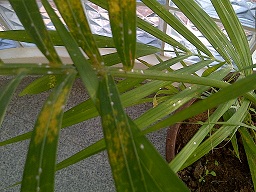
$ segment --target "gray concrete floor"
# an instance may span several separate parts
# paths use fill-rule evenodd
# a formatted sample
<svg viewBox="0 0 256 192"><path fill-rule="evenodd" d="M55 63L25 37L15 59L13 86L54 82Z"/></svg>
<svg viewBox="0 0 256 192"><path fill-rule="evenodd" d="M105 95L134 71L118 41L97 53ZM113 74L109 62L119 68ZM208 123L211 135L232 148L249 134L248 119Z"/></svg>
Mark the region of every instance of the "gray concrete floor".
<svg viewBox="0 0 256 192"><path fill-rule="evenodd" d="M114 192L115 190L110 168L107 157L107 152L105 151L88 158L76 164L61 170L56 173L56 177L55 192L102 192ZM3 123L0 129L0 142L26 132L32 130L36 117L49 93L43 93L38 95L18 97L18 93L35 78L32 77L27 77L22 82L18 88L12 100ZM100 139L103 136L99 118L95 118L88 121L74 125L61 131L58 149L58 162L59 162L67 158ZM1 147L0 148L0 192L18 192L20 189L20 185L13 188L3 189L21 180L22 178L22 170L25 162L27 149L29 144L29 140L24 141ZM66 108L68 109L83 101L88 97L84 88L80 80L77 80L73 88ZM148 136L149 138L163 156L165 149L165 140L166 130L162 130ZM134 119L151 107L150 103L128 108L127 113ZM0 87L7 83L10 78L2 77L0 75Z"/></svg>

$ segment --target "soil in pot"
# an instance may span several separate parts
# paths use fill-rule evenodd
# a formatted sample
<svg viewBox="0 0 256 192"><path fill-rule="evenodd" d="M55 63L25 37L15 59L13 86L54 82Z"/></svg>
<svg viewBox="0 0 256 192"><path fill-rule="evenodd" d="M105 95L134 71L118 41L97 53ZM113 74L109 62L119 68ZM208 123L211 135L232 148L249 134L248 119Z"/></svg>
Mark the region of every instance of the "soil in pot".
<svg viewBox="0 0 256 192"><path fill-rule="evenodd" d="M191 191L200 192L253 192L253 184L251 178L249 167L247 163L246 155L243 149L243 146L239 146L240 151L240 161L234 154L231 142L225 141L206 155L190 166L178 172L179 177L187 184ZM181 124L179 130L176 140L175 150L177 154L194 135L199 129L200 125L189 123L194 123L200 121L205 122L209 114L206 112L189 119L185 124Z"/></svg>

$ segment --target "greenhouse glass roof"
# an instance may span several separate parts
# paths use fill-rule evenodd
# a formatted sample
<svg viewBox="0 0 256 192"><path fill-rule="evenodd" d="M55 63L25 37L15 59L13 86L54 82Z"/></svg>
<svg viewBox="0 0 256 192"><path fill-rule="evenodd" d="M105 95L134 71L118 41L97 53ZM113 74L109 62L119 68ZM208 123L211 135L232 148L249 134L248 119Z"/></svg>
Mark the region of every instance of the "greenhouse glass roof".
<svg viewBox="0 0 256 192"><path fill-rule="evenodd" d="M251 47L251 52L255 51L256 45L255 31L256 15L256 0L230 0L238 17L244 27L247 37ZM108 15L107 11L89 1L84 1L84 3L87 16L91 25L91 29L93 33L106 36L111 36L111 33ZM159 18L155 13L144 5L141 1L137 0L137 15L144 20L145 20L154 26L159 28L169 35L170 35L180 42L189 47L192 45L188 42L181 36L177 32L173 30L162 21ZM23 29L23 27L11 7L8 1L0 1L0 30ZM159 0L160 4L165 4L170 11L176 16L195 34L210 48L211 46L198 31L194 28L192 23L179 11L171 1L167 0ZM164 48L166 50L172 49L168 44L164 44L154 37L147 33L139 29L137 31L137 41L140 42L151 45ZM221 24L218 19L218 17L212 5L210 0L197 0L198 4L213 18L215 19L219 26L223 29ZM9 41L11 40L0 39L0 49L4 49L22 46L32 46L34 45L19 42ZM39 1L40 10L43 17L46 25L49 30L53 30L54 27L49 18L42 5L41 6ZM218 53L214 53L214 49L212 50L215 55ZM168 56L168 52L164 54Z"/></svg>

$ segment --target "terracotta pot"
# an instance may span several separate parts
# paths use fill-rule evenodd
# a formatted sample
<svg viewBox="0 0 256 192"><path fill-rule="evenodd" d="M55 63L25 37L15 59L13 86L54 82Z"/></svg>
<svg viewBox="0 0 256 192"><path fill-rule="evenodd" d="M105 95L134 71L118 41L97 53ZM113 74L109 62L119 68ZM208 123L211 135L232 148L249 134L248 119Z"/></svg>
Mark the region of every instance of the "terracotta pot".
<svg viewBox="0 0 256 192"><path fill-rule="evenodd" d="M182 121L181 123L177 123L169 127L168 131L167 129L166 146L166 158L167 162L169 162L173 159L174 159L176 152L175 146L177 138L177 135L182 124ZM179 112L193 104L197 99L198 98L193 98L185 104L175 111L175 113Z"/></svg>
<svg viewBox="0 0 256 192"><path fill-rule="evenodd" d="M171 126L170 126L167 132L166 143L166 158L167 162L169 162L173 159L174 159L176 153L175 148L176 141L177 139L177 135L182 124L182 122L180 123L175 124ZM229 82L230 83L234 83L238 78L240 74L239 73L231 72L222 80ZM199 99L197 98L193 98L185 104L175 111L175 113L176 113L184 109L189 107L191 105L196 101Z"/></svg>

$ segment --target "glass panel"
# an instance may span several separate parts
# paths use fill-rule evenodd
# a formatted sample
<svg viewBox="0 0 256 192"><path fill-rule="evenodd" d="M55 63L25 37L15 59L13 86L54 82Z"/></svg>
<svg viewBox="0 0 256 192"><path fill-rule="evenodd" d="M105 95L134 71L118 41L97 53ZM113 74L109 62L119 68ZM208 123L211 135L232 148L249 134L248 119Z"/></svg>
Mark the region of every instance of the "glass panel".
<svg viewBox="0 0 256 192"><path fill-rule="evenodd" d="M236 12L239 19L243 25L248 39L248 41L255 41L255 39L251 39L255 33L255 26L256 18L255 14L256 10L256 0L240 1L242 0L231 0L231 2L235 11ZM170 1L170 12L171 12L184 23L184 25L194 33L212 52L216 58L221 59L220 55L217 53L211 45L196 28L193 24L193 23L189 21L185 15L180 12L174 4L174 3ZM212 5L210 0L197 0L197 2L212 18L216 19L217 24L224 33L226 33L224 28L220 21L218 16ZM180 35L169 26L167 26L167 29L166 33L171 36L196 53L197 50L187 41ZM173 50L171 46L165 44L164 49L167 50ZM174 56L170 53L164 52L166 56ZM196 61L199 59L196 57L191 59L192 62Z"/></svg>
<svg viewBox="0 0 256 192"><path fill-rule="evenodd" d="M93 33L96 34L107 36L112 36L111 32L108 14L106 10L90 2L86 2L85 5L86 13ZM148 22L153 25L153 26L158 27L159 23L159 17L151 10L145 6L141 5L137 5L137 15L142 19ZM156 38L142 30L138 29L137 32L137 41L143 43L159 47L160 43Z"/></svg>

